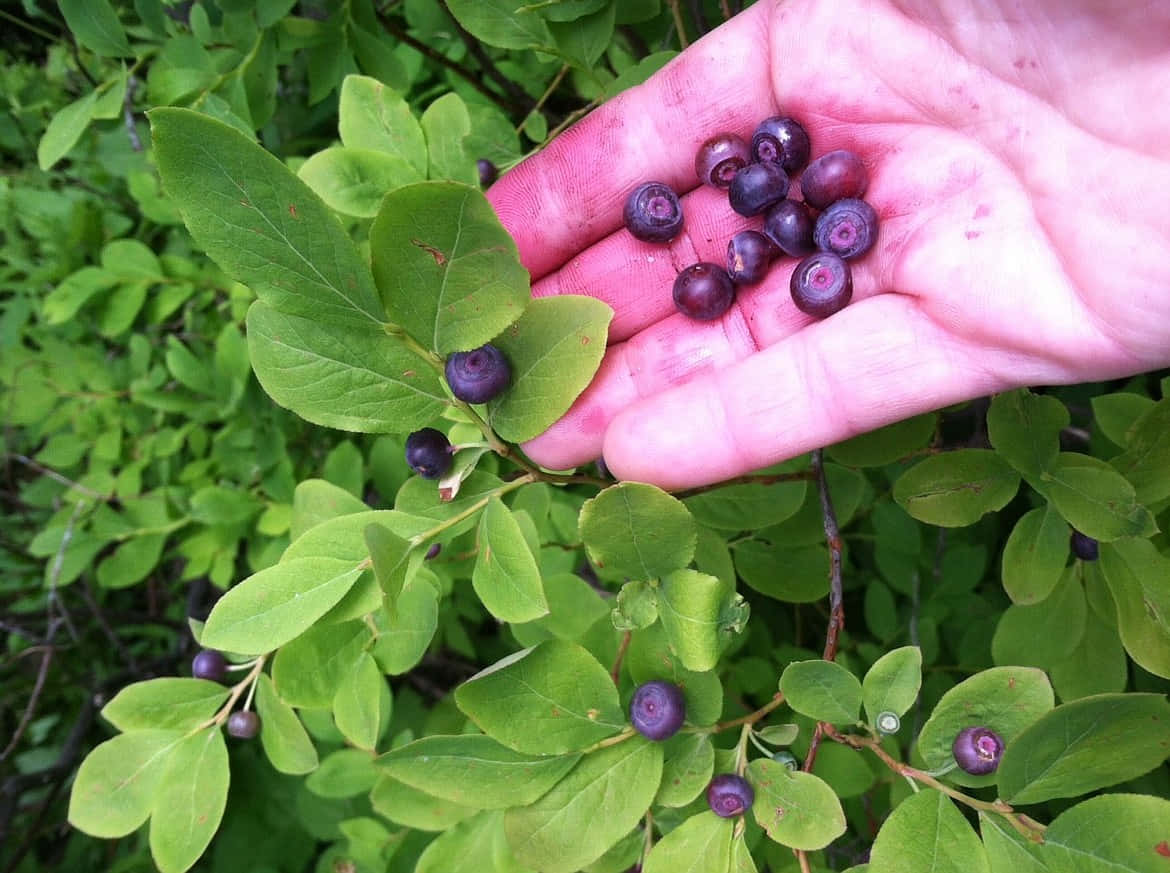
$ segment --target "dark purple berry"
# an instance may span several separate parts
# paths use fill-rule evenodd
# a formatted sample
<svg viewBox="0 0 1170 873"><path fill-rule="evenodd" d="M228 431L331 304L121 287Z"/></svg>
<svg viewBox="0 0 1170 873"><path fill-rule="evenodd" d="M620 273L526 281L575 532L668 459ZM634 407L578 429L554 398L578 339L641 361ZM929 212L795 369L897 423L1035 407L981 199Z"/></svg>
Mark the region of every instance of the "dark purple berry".
<svg viewBox="0 0 1170 873"><path fill-rule="evenodd" d="M749 217L760 214L785 197L789 186L789 179L787 174L778 163L754 163L746 166L737 173L732 182L728 192L730 205L738 214Z"/></svg>
<svg viewBox="0 0 1170 873"><path fill-rule="evenodd" d="M490 343L470 351L454 353L448 356L445 367L446 380L455 397L468 403L485 403L497 396L509 386L511 378L511 368L502 351Z"/></svg>
<svg viewBox="0 0 1170 873"><path fill-rule="evenodd" d="M791 296L797 308L809 315L824 318L838 311L850 302L852 291L851 271L845 260L830 252L816 252L799 262L792 275L790 282Z"/></svg>
<svg viewBox="0 0 1170 873"><path fill-rule="evenodd" d="M728 188L738 171L751 162L751 153L748 144L741 138L733 134L725 133L714 136L703 143L696 155L695 164L696 174L701 182L722 189Z"/></svg>
<svg viewBox="0 0 1170 873"><path fill-rule="evenodd" d="M712 320L719 317L729 309L735 298L735 286L727 272L722 266L707 262L701 262L690 266L679 273L673 285L673 299L678 310L696 320Z"/></svg>
<svg viewBox="0 0 1170 873"><path fill-rule="evenodd" d="M1070 546L1073 553L1076 557L1084 561L1096 561L1099 556L1099 544L1097 539L1088 536L1078 531L1073 530L1070 540Z"/></svg>
<svg viewBox="0 0 1170 873"><path fill-rule="evenodd" d="M498 177L498 169L492 161L484 158L479 158L476 162L479 178L480 187L485 189L491 186L495 182Z"/></svg>
<svg viewBox="0 0 1170 873"><path fill-rule="evenodd" d="M252 710L239 710L230 715L227 722L227 733L231 736L242 739L250 739L256 736L260 730L260 717Z"/></svg>
<svg viewBox="0 0 1170 873"><path fill-rule="evenodd" d="M785 199L771 207L765 215L763 231L784 253L794 257L803 257L815 251L816 247L813 240L815 221L807 205L800 201Z"/></svg>
<svg viewBox="0 0 1170 873"><path fill-rule="evenodd" d="M790 175L801 169L808 162L810 155L810 143L808 135L803 126L792 118L773 116L760 123L753 135L751 143L752 155L756 162L776 162Z"/></svg>
<svg viewBox="0 0 1170 873"><path fill-rule="evenodd" d="M677 732L685 720L685 701L681 690L677 685L661 680L653 680L639 686L635 692L630 705L630 719L634 728L647 739L658 741L667 739Z"/></svg>
<svg viewBox="0 0 1170 873"><path fill-rule="evenodd" d="M624 222L630 233L639 240L660 243L667 242L677 236L683 226L683 211L677 195L667 184L651 181L638 186L628 197L624 209Z"/></svg>
<svg viewBox="0 0 1170 873"><path fill-rule="evenodd" d="M424 556L424 560L432 560L440 554L442 546L442 543L433 543L428 549Z"/></svg>
<svg viewBox="0 0 1170 873"><path fill-rule="evenodd" d="M996 771L1004 749L1004 743L999 734L985 726L976 726L963 729L955 738L952 748L953 755L960 769L972 775L983 775Z"/></svg>
<svg viewBox="0 0 1170 873"><path fill-rule="evenodd" d="M868 173L861 159L856 153L846 150L835 150L812 161L803 171L800 182L803 199L808 205L818 209L824 209L837 200L848 198L859 198L864 194L868 183Z"/></svg>
<svg viewBox="0 0 1170 873"><path fill-rule="evenodd" d="M754 800L754 791L751 786L744 778L734 774L727 773L715 776L709 784L707 791L707 800L712 811L720 817L729 818L745 813L751 806Z"/></svg>
<svg viewBox="0 0 1170 873"><path fill-rule="evenodd" d="M209 680L222 683L226 675L227 662L220 651L204 649L197 653L192 662L192 674L195 678Z"/></svg>
<svg viewBox="0 0 1170 873"><path fill-rule="evenodd" d="M411 433L407 438L405 446L405 456L408 466L424 479L438 479L450 469L453 461L453 449L447 437L440 431L428 427Z"/></svg>
<svg viewBox="0 0 1170 873"><path fill-rule="evenodd" d="M875 209L863 200L852 198L835 201L817 218L814 234L814 241L819 250L832 252L845 259L855 258L865 254L875 244L878 228L878 220Z"/></svg>
<svg viewBox="0 0 1170 873"><path fill-rule="evenodd" d="M735 284L755 284L764 278L772 261L777 253L777 247L763 234L753 230L745 230L736 233L728 243L727 256L727 270L730 277Z"/></svg>

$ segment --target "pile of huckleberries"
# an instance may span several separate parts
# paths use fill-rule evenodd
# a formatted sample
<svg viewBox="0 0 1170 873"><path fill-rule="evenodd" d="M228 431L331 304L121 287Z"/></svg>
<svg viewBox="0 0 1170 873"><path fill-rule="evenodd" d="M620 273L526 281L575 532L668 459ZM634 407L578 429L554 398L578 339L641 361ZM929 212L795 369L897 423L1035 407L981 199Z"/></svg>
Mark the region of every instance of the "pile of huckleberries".
<svg viewBox="0 0 1170 873"><path fill-rule="evenodd" d="M804 313L822 319L842 309L852 297L851 261L871 250L879 230L875 209L861 198L868 185L869 175L860 156L849 150L834 150L810 162L810 140L803 126L790 117L772 116L760 123L749 142L732 133L720 133L703 143L695 158L695 172L701 182L726 191L732 210L745 217L763 216L762 230L742 230L728 242L726 265L700 261L680 271L673 285L673 300L678 310L695 319L711 320L723 315L735 300L737 286L757 284L765 277L772 262L783 254L800 259L790 279L790 292L795 305ZM645 242L668 243L683 229L684 217L678 194L666 183L651 181L639 185L628 197L624 209L625 226L634 237ZM788 198L790 182L799 173L801 200Z"/></svg>

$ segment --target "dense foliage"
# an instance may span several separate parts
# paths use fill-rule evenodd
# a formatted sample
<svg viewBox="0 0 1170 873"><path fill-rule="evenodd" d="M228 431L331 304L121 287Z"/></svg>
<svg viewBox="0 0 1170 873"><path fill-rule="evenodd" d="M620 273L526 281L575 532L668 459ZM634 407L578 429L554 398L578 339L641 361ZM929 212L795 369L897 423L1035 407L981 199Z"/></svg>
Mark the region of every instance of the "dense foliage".
<svg viewBox="0 0 1170 873"><path fill-rule="evenodd" d="M5 5L0 130L0 398L5 432L0 520L0 626L7 639L0 685L0 870L501 871L754 871L1162 871L1170 861L1170 542L1170 376L1155 372L1117 383L1016 391L917 417L723 485L672 495L645 483L614 482L602 465L552 474L516 449L559 417L593 377L605 348L610 308L583 297L530 298L529 277L479 186L478 158L507 169L610 96L645 79L736 4L637 0L403 0L26 1ZM511 386L483 406L453 398L443 378L448 357L492 341L512 364ZM430 426L455 445L454 461L438 480L412 475L403 450L408 434ZM629 714L636 688L650 683L686 715L660 730ZM971 726L993 730L999 746L957 751L954 738ZM226 677L214 659L193 679L191 660L201 648L227 654Z"/></svg>

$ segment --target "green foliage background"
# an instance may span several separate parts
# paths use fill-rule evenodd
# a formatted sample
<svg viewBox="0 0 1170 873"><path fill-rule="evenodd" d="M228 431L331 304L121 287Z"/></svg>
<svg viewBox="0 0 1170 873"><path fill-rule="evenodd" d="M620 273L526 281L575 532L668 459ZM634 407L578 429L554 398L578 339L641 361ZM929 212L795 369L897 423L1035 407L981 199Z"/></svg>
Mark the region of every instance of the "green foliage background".
<svg viewBox="0 0 1170 873"><path fill-rule="evenodd" d="M1007 393L912 419L761 472L749 481L672 496L642 483L613 483L593 467L558 476L533 467L513 447L553 422L589 381L604 349L609 309L580 297L529 301L527 276L477 184L477 157L506 169L607 98L643 80L736 4L613 0L404 0L26 1L5 4L0 127L0 401L5 429L0 527L0 619L6 638L0 693L0 870L508 871L753 870L952 871L1162 871L1170 850L1167 683L1170 672L1170 376L1155 372L1119 382ZM453 400L439 377L445 355L491 340L504 347L518 372L514 389L482 409ZM632 734L625 710L635 685L659 677L684 686L688 727L662 745ZM405 468L402 439L420 426L440 426L461 448L444 495ZM977 778L949 768L951 738L969 723L992 724L1009 743L999 772ZM745 771L758 802L742 821L716 819L701 796L712 772ZM199 643L228 650L238 667L225 685L187 678ZM824 660L833 562L840 558L846 623L832 660ZM243 705L262 716L257 742L224 741L223 720ZM1072 526L1102 541L1099 562L1069 556ZM822 494L828 494L841 536L827 536Z"/></svg>

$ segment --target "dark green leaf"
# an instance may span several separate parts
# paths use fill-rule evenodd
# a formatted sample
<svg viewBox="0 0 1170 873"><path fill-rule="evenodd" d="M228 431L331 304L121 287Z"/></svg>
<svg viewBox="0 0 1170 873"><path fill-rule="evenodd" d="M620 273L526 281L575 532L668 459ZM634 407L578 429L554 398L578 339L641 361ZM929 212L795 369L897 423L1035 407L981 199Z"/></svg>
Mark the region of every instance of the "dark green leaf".
<svg viewBox="0 0 1170 873"><path fill-rule="evenodd" d="M987 855L981 842L969 823L945 795L933 789L924 789L902 801L882 826L873 845L867 873L990 873Z"/></svg>
<svg viewBox="0 0 1170 873"><path fill-rule="evenodd" d="M686 499L685 504L700 523L721 530L755 530L784 521L799 510L805 498L808 482L799 480L769 484L743 484L724 486Z"/></svg>
<svg viewBox="0 0 1170 873"><path fill-rule="evenodd" d="M994 449L1024 476L1036 476L1051 466L1060 451L1060 432L1069 424L1070 418L1067 408L1056 397L1032 394L1026 387L997 395L992 399L987 416L988 437Z"/></svg>
<svg viewBox="0 0 1170 873"><path fill-rule="evenodd" d="M1022 605L1034 604L1046 599L1060 579L1069 556L1069 528L1061 517L1050 505L1028 511L1018 520L1004 547L1002 558L1002 582L1005 590L1014 603Z"/></svg>
<svg viewBox="0 0 1170 873"><path fill-rule="evenodd" d="M992 656L995 664L1032 666L1047 670L1072 654L1080 643L1084 631L1087 608L1083 588L1072 569L1044 602L1029 606L1011 605L1000 616L992 642Z"/></svg>
<svg viewBox="0 0 1170 873"><path fill-rule="evenodd" d="M459 24L477 38L490 45L506 49L525 49L551 45L552 39L544 20L535 12L521 12L515 11L524 4L511 0L448 0L448 8Z"/></svg>
<svg viewBox="0 0 1170 873"><path fill-rule="evenodd" d="M1134 486L1137 501L1146 505L1160 502L1170 497L1170 398L1164 398L1134 422L1125 453L1111 460L1113 466Z"/></svg>
<svg viewBox="0 0 1170 873"><path fill-rule="evenodd" d="M826 448L826 454L839 464L855 467L879 467L893 463L928 445L935 432L939 414L933 412L903 420Z"/></svg>
<svg viewBox="0 0 1170 873"><path fill-rule="evenodd" d="M985 514L1002 508L1015 496L1019 485L1019 475L1005 460L992 451L980 449L961 449L927 458L899 477L894 487L893 497L911 516L921 521L946 527L960 527L973 524Z"/></svg>
<svg viewBox="0 0 1170 873"><path fill-rule="evenodd" d="M117 15L108 0L59 0L58 6L73 37L86 48L103 57L126 57L133 54Z"/></svg>
<svg viewBox="0 0 1170 873"><path fill-rule="evenodd" d="M1054 464L1033 482L1038 491L1048 498L1069 524L1083 533L1105 543L1126 536L1150 536L1158 530L1151 513L1138 501L1133 486L1109 464L1094 457L1063 451Z"/></svg>
<svg viewBox="0 0 1170 873"><path fill-rule="evenodd" d="M793 710L816 720L842 724L852 724L858 721L862 702L862 684L849 670L833 662L821 660L791 662L783 671L780 681L780 689L784 694L786 702Z"/></svg>
<svg viewBox="0 0 1170 873"><path fill-rule="evenodd" d="M536 562L513 515L498 497L492 497L481 515L478 533L478 551L472 577L472 583L485 608L500 621L527 622L549 614L549 608Z"/></svg>

